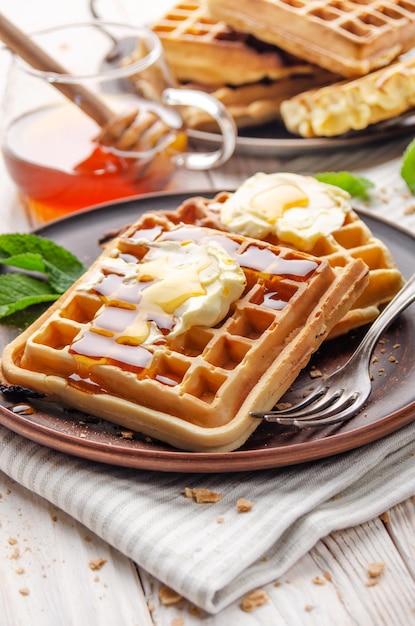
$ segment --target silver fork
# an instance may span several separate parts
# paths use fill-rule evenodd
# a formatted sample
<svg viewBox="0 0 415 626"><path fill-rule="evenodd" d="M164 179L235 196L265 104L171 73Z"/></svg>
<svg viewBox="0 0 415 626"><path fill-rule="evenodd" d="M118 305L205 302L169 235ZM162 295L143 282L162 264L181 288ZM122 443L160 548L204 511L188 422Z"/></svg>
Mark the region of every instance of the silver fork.
<svg viewBox="0 0 415 626"><path fill-rule="evenodd" d="M397 316L415 300L415 273L403 287L372 324L367 333L355 351L345 364L333 373L306 398L289 409L283 410L272 410L265 412L251 412L250 416L287 426L295 426L299 428L324 426L347 420L356 415L366 402L371 392L372 386L369 369L372 353L381 333L395 320Z"/></svg>

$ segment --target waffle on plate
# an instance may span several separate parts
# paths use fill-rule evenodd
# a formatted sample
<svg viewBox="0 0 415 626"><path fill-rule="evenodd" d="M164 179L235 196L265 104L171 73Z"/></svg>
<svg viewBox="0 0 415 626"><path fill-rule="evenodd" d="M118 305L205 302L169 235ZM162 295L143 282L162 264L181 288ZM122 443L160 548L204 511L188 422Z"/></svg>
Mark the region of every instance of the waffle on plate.
<svg viewBox="0 0 415 626"><path fill-rule="evenodd" d="M277 46L303 59L346 77L362 75L389 64L400 55L412 48L415 34L415 0L243 0L206 0L209 11L213 18L224 22L239 32L248 33L264 41Z"/></svg>
<svg viewBox="0 0 415 626"><path fill-rule="evenodd" d="M176 223L166 214L148 213L111 241L87 272L42 316L3 350L2 365L5 381L34 389L46 394L49 398L166 442L177 448L194 451L227 451L241 447L260 422L249 416L250 410L270 410L288 388L333 327L348 311L367 283L368 271L363 260L347 257L343 266L332 267L327 260L243 236L198 226Z"/></svg>
<svg viewBox="0 0 415 626"><path fill-rule="evenodd" d="M257 173L246 181L236 192L219 192L214 199L199 197L189 199L169 218L178 221L205 225L215 228L249 235L276 245L288 246L326 260L334 269L347 265L350 259L362 259L369 268L369 281L361 295L328 335L332 338L371 322L378 316L381 307L391 300L404 284L404 279L385 243L374 236L367 225L352 208L351 199L348 193L336 187L322 183L311 177L288 173L265 174ZM273 212L268 210L270 206L274 207ZM291 207L292 213L286 212Z"/></svg>

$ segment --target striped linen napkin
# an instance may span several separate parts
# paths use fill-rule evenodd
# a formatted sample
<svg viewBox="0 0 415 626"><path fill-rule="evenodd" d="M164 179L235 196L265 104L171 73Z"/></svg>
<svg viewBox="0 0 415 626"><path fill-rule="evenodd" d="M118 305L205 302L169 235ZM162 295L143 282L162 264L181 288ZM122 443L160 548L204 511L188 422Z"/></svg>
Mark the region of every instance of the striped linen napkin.
<svg viewBox="0 0 415 626"><path fill-rule="evenodd" d="M59 507L164 583L207 612L215 613L248 592L281 576L321 538L333 531L353 526L372 519L415 493L415 421L389 436L350 452L299 466L253 472L222 474L192 474L153 472L116 467L72 457L42 446L0 427L0 469L17 482ZM202 505L184 495L187 489L209 489L222 496L217 502ZM238 511L237 502L241 497L252 502L252 509L243 513Z"/></svg>

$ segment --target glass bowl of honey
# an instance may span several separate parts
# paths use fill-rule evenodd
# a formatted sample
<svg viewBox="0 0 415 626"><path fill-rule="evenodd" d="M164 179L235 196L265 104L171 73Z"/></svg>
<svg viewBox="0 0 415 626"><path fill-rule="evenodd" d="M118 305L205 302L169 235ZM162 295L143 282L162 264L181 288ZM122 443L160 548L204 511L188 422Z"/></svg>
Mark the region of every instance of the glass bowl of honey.
<svg viewBox="0 0 415 626"><path fill-rule="evenodd" d="M36 225L98 204L163 190L177 168L206 169L220 165L233 154L236 136L234 122L221 104L207 94L177 87L164 57L161 43L155 34L147 28L97 21L51 28L31 35L34 41L64 68L63 72L51 72L33 68L17 56L12 58L3 100L2 131L2 154L8 171L17 188L21 200ZM222 144L217 149L207 153L189 150L186 125L182 113L184 106L198 107L208 112L216 121L222 134ZM128 118L133 121L115 141L111 132L109 140L106 126L90 112L84 98L85 93L94 95L112 115L115 124ZM132 128L136 139L130 142Z"/></svg>

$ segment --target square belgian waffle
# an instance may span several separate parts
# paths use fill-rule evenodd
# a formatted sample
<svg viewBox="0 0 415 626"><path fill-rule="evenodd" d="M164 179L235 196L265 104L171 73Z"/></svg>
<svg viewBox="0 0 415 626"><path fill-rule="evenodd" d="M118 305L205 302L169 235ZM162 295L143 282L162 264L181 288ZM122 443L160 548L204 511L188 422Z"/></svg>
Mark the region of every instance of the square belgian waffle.
<svg viewBox="0 0 415 626"><path fill-rule="evenodd" d="M176 224L165 215L149 212L111 241L85 274L40 318L4 349L2 360L3 374L6 382L32 388L55 400L171 444L177 448L194 451L227 451L240 447L258 425L258 420L249 416L251 410L270 410L288 388L333 327L347 312L367 283L367 268L363 261L349 258L343 267L333 268L328 261L266 243L200 226ZM233 302L224 316L214 327L193 325L173 338L165 319L169 309L147 310L140 293L154 278L147 266L143 276L140 270L151 248L163 242L195 242L200 246L213 241L227 252L243 271L246 283L242 295ZM138 320L148 319L152 319L163 331L163 338L146 344L137 339ZM175 291L181 293L188 282L184 273Z"/></svg>
<svg viewBox="0 0 415 626"><path fill-rule="evenodd" d="M209 11L213 18L224 22L236 30L250 34L264 41L275 45L299 57L346 77L351 77L366 74L373 70L387 65L400 55L413 47L415 34L415 0L242 0L207 0Z"/></svg>
<svg viewBox="0 0 415 626"><path fill-rule="evenodd" d="M276 47L258 40L248 34L236 32L225 23L215 20L209 15L204 0L191 0L187 2L179 2L169 10L152 25L152 29L160 39L167 59L177 79L182 82L194 82L215 87L226 84L235 85L257 82L265 79L276 80L297 74L312 74L316 71L308 62L294 58Z"/></svg>
<svg viewBox="0 0 415 626"><path fill-rule="evenodd" d="M329 333L330 338L345 334L351 330L372 322L379 314L380 308L391 300L403 286L404 279L389 250L383 241L373 235L370 229L354 210L350 210L346 216L343 226L329 235L320 238L309 252L313 255L328 262L334 269L347 265L351 259L361 259L369 268L369 281L359 297ZM195 197L186 200L176 212L166 213L170 219L176 222L199 224L222 230L228 230L221 221L220 208L231 196L231 192L222 191L213 198ZM279 240L276 235L269 235L265 240L273 245L290 245Z"/></svg>

